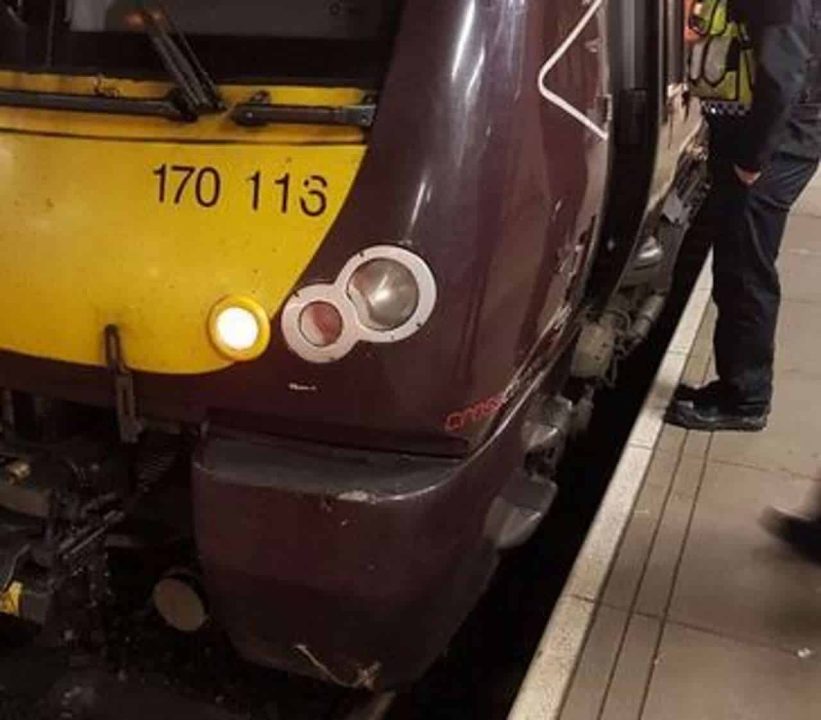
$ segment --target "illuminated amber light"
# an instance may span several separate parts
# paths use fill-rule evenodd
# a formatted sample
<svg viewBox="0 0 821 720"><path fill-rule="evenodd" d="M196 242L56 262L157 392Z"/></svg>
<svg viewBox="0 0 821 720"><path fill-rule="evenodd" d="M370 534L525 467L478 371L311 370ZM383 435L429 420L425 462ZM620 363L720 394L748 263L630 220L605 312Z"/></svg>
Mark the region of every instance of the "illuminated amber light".
<svg viewBox="0 0 821 720"><path fill-rule="evenodd" d="M231 360L246 361L256 359L264 353L270 342L270 322L262 306L251 298L240 296L232 296L223 299L213 307L209 319L209 334L214 345L219 352Z"/></svg>

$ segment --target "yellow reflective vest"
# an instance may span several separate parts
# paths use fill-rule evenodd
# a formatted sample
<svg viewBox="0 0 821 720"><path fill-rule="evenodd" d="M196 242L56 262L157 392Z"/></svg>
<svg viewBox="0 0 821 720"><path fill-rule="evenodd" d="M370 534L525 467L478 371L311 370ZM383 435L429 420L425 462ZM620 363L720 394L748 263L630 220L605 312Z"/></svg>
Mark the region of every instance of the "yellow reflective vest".
<svg viewBox="0 0 821 720"><path fill-rule="evenodd" d="M755 76L755 61L751 39L744 24L733 18L727 0L696 0L689 21L689 26L700 39L692 45L689 68L689 84L693 94L709 103L713 111L722 111L744 114L752 105Z"/></svg>

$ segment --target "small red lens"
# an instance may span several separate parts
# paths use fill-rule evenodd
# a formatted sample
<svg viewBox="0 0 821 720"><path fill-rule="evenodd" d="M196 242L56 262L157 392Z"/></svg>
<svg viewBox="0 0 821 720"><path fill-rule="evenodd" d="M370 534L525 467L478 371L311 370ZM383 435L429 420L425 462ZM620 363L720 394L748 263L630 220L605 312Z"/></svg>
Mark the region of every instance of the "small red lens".
<svg viewBox="0 0 821 720"><path fill-rule="evenodd" d="M300 331L308 342L316 347L323 348L331 346L339 340L343 330L343 319L339 311L332 303L318 301L309 304L302 311L300 315Z"/></svg>

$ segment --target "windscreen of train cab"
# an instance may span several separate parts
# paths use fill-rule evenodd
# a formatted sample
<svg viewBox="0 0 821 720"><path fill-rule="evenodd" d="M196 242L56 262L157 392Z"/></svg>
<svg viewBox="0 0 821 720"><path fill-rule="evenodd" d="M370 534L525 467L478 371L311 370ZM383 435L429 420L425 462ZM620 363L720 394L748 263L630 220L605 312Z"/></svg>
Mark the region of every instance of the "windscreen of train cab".
<svg viewBox="0 0 821 720"><path fill-rule="evenodd" d="M217 82L249 82L262 80L292 84L338 84L348 82L378 87L387 67L401 0L163 0L162 6L191 43L201 63ZM164 70L145 33L134 31L132 19L140 3L135 0L0 0L0 65L7 69L77 74L102 73L124 77L161 78ZM152 1L146 0L144 7L151 9Z"/></svg>

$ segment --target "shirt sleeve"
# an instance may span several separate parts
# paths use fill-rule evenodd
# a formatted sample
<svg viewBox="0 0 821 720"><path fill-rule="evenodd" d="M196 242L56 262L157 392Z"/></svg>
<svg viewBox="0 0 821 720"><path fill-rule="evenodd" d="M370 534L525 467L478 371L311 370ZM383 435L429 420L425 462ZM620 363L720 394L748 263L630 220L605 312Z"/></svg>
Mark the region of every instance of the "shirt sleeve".
<svg viewBox="0 0 821 720"><path fill-rule="evenodd" d="M739 137L735 161L738 166L749 171L759 171L765 166L777 147L786 130L788 121L794 105L801 95L807 76L810 53L808 40L810 31L808 14L798 9L794 12L771 14L750 25L756 63L756 75L752 108L745 120ZM785 10L791 5L802 5L788 0L767 0Z"/></svg>

